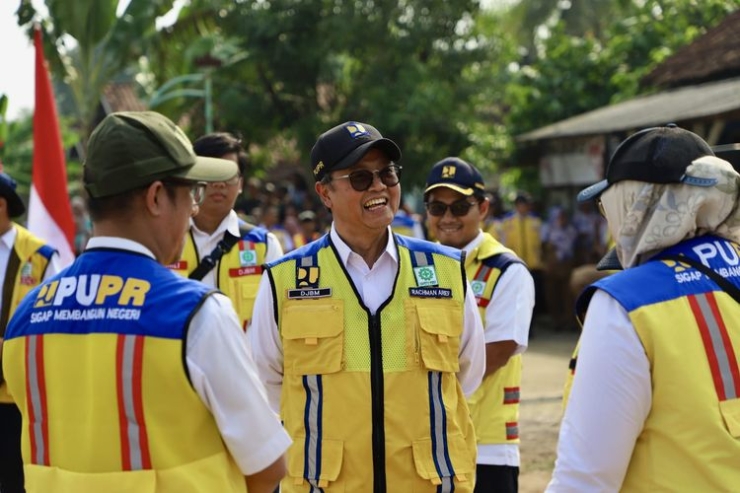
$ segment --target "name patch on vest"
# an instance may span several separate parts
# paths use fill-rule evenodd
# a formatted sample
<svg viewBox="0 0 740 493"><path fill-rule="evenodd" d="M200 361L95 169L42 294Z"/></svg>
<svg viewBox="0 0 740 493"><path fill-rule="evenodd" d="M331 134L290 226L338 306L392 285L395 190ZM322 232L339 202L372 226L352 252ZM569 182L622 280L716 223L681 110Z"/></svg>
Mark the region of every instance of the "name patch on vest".
<svg viewBox="0 0 740 493"><path fill-rule="evenodd" d="M287 291L287 295L288 299L310 299L328 297L332 296L332 288L324 288L316 289L306 288L304 289L291 289Z"/></svg>
<svg viewBox="0 0 740 493"><path fill-rule="evenodd" d="M410 287L409 292L410 296L414 297L433 298L452 298L452 290L443 288L435 287L423 288L425 287Z"/></svg>
<svg viewBox="0 0 740 493"><path fill-rule="evenodd" d="M187 270L188 266L188 262L184 260L180 260L176 262L168 265L166 267L170 269L177 270Z"/></svg>
<svg viewBox="0 0 740 493"><path fill-rule="evenodd" d="M251 266L247 267L233 268L229 269L229 277L239 277L253 275L262 275L262 266Z"/></svg>

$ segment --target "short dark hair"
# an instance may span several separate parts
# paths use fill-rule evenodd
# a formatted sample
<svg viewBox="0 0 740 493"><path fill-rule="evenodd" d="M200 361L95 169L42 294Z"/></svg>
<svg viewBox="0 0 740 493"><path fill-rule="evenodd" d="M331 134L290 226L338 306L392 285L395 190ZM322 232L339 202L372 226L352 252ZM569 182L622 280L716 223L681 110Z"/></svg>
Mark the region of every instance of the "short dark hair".
<svg viewBox="0 0 740 493"><path fill-rule="evenodd" d="M193 148L196 154L200 156L220 158L227 154L234 153L237 155L237 163L239 172L243 177L249 164L249 159L242 145L242 140L236 136L228 132L213 132L202 136L193 142Z"/></svg>

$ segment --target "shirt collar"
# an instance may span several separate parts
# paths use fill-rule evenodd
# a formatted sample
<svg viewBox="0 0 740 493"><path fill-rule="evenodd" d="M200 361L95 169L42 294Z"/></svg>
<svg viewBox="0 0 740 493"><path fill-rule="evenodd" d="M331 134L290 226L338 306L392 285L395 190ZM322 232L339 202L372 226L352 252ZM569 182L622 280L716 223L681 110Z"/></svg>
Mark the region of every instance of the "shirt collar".
<svg viewBox="0 0 740 493"><path fill-rule="evenodd" d="M209 234L197 228L192 218L190 219L191 229L197 234L210 237L221 237L227 231L235 237L240 237L239 230L239 218L235 211L232 208L213 233Z"/></svg>
<svg viewBox="0 0 740 493"><path fill-rule="evenodd" d="M479 229L477 236L462 249L466 254L469 258L471 252L477 248L482 242L484 238L483 231Z"/></svg>
<svg viewBox="0 0 740 493"><path fill-rule="evenodd" d="M10 229L0 237L0 241L2 241L9 250L12 250L17 236L17 230L12 223Z"/></svg>
<svg viewBox="0 0 740 493"><path fill-rule="evenodd" d="M348 263L351 254L354 253L346 243L341 238L336 231L334 222L332 222L330 234L331 239L336 248L343 265L346 267ZM393 240L393 235L390 226L388 228L388 242L386 245L384 254L387 253L394 262L398 263L398 256L395 244Z"/></svg>
<svg viewBox="0 0 740 493"><path fill-rule="evenodd" d="M95 248L106 248L124 250L142 254L157 260L152 252L146 247L144 245L132 240L119 237L99 236L90 238L85 249L87 250Z"/></svg>

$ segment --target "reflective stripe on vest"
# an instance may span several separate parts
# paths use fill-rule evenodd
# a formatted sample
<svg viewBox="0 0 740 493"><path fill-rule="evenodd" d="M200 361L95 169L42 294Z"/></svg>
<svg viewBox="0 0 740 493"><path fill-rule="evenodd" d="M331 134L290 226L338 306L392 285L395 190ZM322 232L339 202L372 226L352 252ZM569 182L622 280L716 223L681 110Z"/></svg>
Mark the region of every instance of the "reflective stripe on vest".
<svg viewBox="0 0 740 493"><path fill-rule="evenodd" d="M514 421L516 422L507 422L506 425L506 430L507 440L512 440L517 439L519 438L518 431L518 422Z"/></svg>
<svg viewBox="0 0 740 493"><path fill-rule="evenodd" d="M520 387L504 387L504 399L503 404L514 404L520 402Z"/></svg>
<svg viewBox="0 0 740 493"><path fill-rule="evenodd" d="M438 486L437 493L449 493L453 491L453 484L452 479L454 472L450 459L447 438L447 418L442 395L442 374L439 372L429 372L428 377L430 397L430 415L432 454L437 472L441 479L441 485Z"/></svg>
<svg viewBox="0 0 740 493"><path fill-rule="evenodd" d="M305 426L306 434L304 451L304 463L305 479L310 485L310 493L319 493L324 490L320 489L328 485L320 481L321 467L322 416L323 394L321 375L305 375L302 380L306 393L305 416Z"/></svg>
<svg viewBox="0 0 740 493"><path fill-rule="evenodd" d="M719 311L715 297L712 292L703 294L688 296L689 303L698 325L710 367L715 387L719 400L723 401L740 397L740 372L737 359L724 322Z"/></svg>
<svg viewBox="0 0 740 493"><path fill-rule="evenodd" d="M475 275L473 280L476 281L481 282L485 285L494 269L488 266L484 263L481 263L476 274ZM490 302L490 298L486 298L481 293L481 296L477 297L477 305L482 308L486 308Z"/></svg>
<svg viewBox="0 0 740 493"><path fill-rule="evenodd" d="M144 341L144 336L120 334L117 339L116 364L116 375L120 430L122 462L123 471L148 469L152 469L146 427L143 413L142 390L142 365Z"/></svg>
<svg viewBox="0 0 740 493"><path fill-rule="evenodd" d="M32 335L27 338L26 349L26 385L29 426L31 449L32 464L50 466L48 440L48 423L43 342L43 335Z"/></svg>

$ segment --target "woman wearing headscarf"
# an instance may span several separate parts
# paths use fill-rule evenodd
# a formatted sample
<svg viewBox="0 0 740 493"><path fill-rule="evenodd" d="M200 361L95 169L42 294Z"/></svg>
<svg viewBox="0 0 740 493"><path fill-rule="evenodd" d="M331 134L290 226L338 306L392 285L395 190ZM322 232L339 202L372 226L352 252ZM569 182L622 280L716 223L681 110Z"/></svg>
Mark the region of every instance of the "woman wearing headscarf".
<svg viewBox="0 0 740 493"><path fill-rule="evenodd" d="M672 125L643 130L627 138L616 150L607 169L607 179L580 192L579 200L599 200L616 243L615 253L625 270L598 281L584 292L577 304L587 308L574 381L561 426L556 466L548 492L597 491L736 491L740 482L740 398L740 304L740 291L740 215L738 211L739 174L727 162L713 156L710 147L695 134Z"/></svg>

